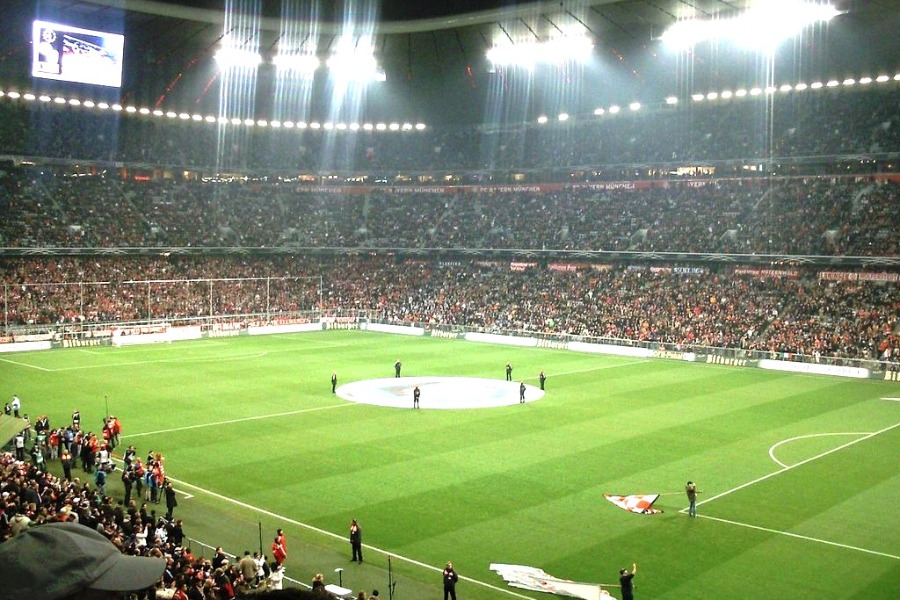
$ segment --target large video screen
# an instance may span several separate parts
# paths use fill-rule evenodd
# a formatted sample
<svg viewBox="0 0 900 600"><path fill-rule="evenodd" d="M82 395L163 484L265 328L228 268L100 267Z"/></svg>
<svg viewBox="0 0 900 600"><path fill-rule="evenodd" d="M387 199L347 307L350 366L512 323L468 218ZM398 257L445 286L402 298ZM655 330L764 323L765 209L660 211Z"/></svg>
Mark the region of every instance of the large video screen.
<svg viewBox="0 0 900 600"><path fill-rule="evenodd" d="M121 87L124 49L124 35L88 30L61 24L41 21L33 21L33 52L32 77L88 84L116 87Z"/></svg>

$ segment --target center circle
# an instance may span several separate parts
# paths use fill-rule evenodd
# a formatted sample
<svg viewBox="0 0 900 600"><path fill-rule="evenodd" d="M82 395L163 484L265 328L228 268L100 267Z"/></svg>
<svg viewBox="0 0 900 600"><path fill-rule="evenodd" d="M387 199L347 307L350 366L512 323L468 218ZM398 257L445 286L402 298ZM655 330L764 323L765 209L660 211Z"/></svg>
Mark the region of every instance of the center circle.
<svg viewBox="0 0 900 600"><path fill-rule="evenodd" d="M402 377L361 380L342 385L336 389L337 396L351 402L395 408L413 408L413 390L417 385L420 390L419 408L424 409L477 409L512 405L520 403L520 382L514 382L483 378L455 377ZM524 402L531 402L541 399L544 395L544 391L525 383Z"/></svg>

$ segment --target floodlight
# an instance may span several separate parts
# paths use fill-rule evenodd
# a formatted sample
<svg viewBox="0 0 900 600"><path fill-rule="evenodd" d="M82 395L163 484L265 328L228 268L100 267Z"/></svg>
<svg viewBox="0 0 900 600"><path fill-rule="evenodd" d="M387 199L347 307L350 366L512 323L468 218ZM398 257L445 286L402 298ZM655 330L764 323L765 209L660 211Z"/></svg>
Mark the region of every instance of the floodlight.
<svg viewBox="0 0 900 600"><path fill-rule="evenodd" d="M295 124L293 121L288 120L283 123L284 127L290 129L294 128Z"/></svg>
<svg viewBox="0 0 900 600"><path fill-rule="evenodd" d="M215 117L211 115L207 115L204 120L208 123L216 123L217 121L216 117Z"/></svg>
<svg viewBox="0 0 900 600"><path fill-rule="evenodd" d="M41 95L38 99L42 102L48 102L52 100L52 99L50 96L46 95ZM1 93L0 93L1 96L3 94Z"/></svg>
<svg viewBox="0 0 900 600"><path fill-rule="evenodd" d="M316 130L320 129L321 128L321 124L317 122L313 122L309 123L309 128Z"/></svg>
<svg viewBox="0 0 900 600"><path fill-rule="evenodd" d="M611 105L609 109L610 114L616 114L620 111L620 107L617 105Z"/></svg>
<svg viewBox="0 0 900 600"><path fill-rule="evenodd" d="M8 92L7 95L8 97L13 99L17 99L21 97L21 93L13 91L12 92ZM63 102L64 104L64 100L63 98Z"/></svg>
<svg viewBox="0 0 900 600"><path fill-rule="evenodd" d="M57 104L64 104L66 103L66 99L61 97L55 97L53 101ZM18 92L9 92L8 97L16 99L20 97L20 96Z"/></svg>
<svg viewBox="0 0 900 600"><path fill-rule="evenodd" d="M36 99L35 95L31 93L27 93L22 96L23 98L24 99L28 101L32 101Z"/></svg>
<svg viewBox="0 0 900 600"><path fill-rule="evenodd" d="M749 92L751 96L757 96L761 94L762 90L758 87L753 87L755 88L751 88L750 92Z"/></svg>
<svg viewBox="0 0 900 600"><path fill-rule="evenodd" d="M239 125L243 122L242 121L240 118L234 117L232 119L231 117L230 123L233 125Z"/></svg>
<svg viewBox="0 0 900 600"><path fill-rule="evenodd" d="M880 75L876 78L876 82L881 83L889 81L889 76L885 75Z"/></svg>
<svg viewBox="0 0 900 600"><path fill-rule="evenodd" d="M793 90L793 86L789 84L784 84L779 87L779 91L783 93L789 92Z"/></svg>
<svg viewBox="0 0 900 600"><path fill-rule="evenodd" d="M235 68L256 67L262 62L262 58L259 53L237 48L221 48L215 54L214 59L221 68Z"/></svg>
<svg viewBox="0 0 900 600"><path fill-rule="evenodd" d="M263 127L267 127L268 125L268 121L264 120L257 120L255 123L256 126Z"/></svg>
<svg viewBox="0 0 900 600"><path fill-rule="evenodd" d="M729 90L725 90L721 92L720 97L724 99L730 99L733 95L733 93Z"/></svg>
<svg viewBox="0 0 900 600"><path fill-rule="evenodd" d="M716 100L718 97L718 93L714 92L710 92L706 94L706 99L711 100Z"/></svg>
<svg viewBox="0 0 900 600"><path fill-rule="evenodd" d="M371 123L364 123L363 125L363 129L366 131L371 131L374 129L374 125Z"/></svg>
<svg viewBox="0 0 900 600"><path fill-rule="evenodd" d="M674 105L678 103L678 98L674 96L670 96L665 99L666 104L670 105Z"/></svg>
<svg viewBox="0 0 900 600"><path fill-rule="evenodd" d="M112 110L119 112L123 110L123 106L120 104L116 103L111 106Z"/></svg>
<svg viewBox="0 0 900 600"><path fill-rule="evenodd" d="M487 60L495 65L510 66L518 66L530 68L537 64L546 64L557 65L569 62L584 62L588 60L594 45L588 37L580 35L555 38L542 42L506 43L492 47L487 53Z"/></svg>
<svg viewBox="0 0 900 600"><path fill-rule="evenodd" d="M227 117L223 116L219 116L215 121L219 124L227 124L229 123L229 119Z"/></svg>
<svg viewBox="0 0 900 600"><path fill-rule="evenodd" d="M389 124L389 130L392 131L396 131L400 129L400 125L399 124L394 122Z"/></svg>
<svg viewBox="0 0 900 600"><path fill-rule="evenodd" d="M823 87L823 83L819 81L813 83L809 85L811 89L819 89Z"/></svg>
<svg viewBox="0 0 900 600"><path fill-rule="evenodd" d="M130 105L125 107L125 111L130 114L136 113L137 112L137 108L133 106ZM77 105L81 103L77 100L70 100L70 104Z"/></svg>
<svg viewBox="0 0 900 600"><path fill-rule="evenodd" d="M808 85L805 83L800 82L802 83L797 83L793 88L797 91L802 91L807 89Z"/></svg>
<svg viewBox="0 0 900 600"><path fill-rule="evenodd" d="M545 115L541 115L537 118L537 122L540 124L546 124L548 121L548 117Z"/></svg>
<svg viewBox="0 0 900 600"><path fill-rule="evenodd" d="M746 89L740 88L742 89L738 89L735 93L735 96L740 97L742 98L746 96L748 92L747 91Z"/></svg>
<svg viewBox="0 0 900 600"><path fill-rule="evenodd" d="M836 80L829 80L826 84L827 87L831 88L833 87L837 87L839 84L840 83Z"/></svg>
<svg viewBox="0 0 900 600"><path fill-rule="evenodd" d="M73 99L69 99L68 104L71 106L80 106L82 102L78 99L72 98ZM27 98L27 93L26 96Z"/></svg>
<svg viewBox="0 0 900 600"><path fill-rule="evenodd" d="M149 115L150 113L150 109L146 107L143 107L139 109L139 113L143 115ZM88 103L85 103L85 107L87 104Z"/></svg>
<svg viewBox="0 0 900 600"><path fill-rule="evenodd" d="M387 129L387 125L384 123L377 123L374 128L378 131L384 131Z"/></svg>
<svg viewBox="0 0 900 600"><path fill-rule="evenodd" d="M166 113L166 117L169 118L173 119L178 117L178 114L173 111L167 111Z"/></svg>
<svg viewBox="0 0 900 600"><path fill-rule="evenodd" d="M698 102L703 101L705 97L703 94L694 94L691 96L693 101Z"/></svg>
<svg viewBox="0 0 900 600"><path fill-rule="evenodd" d="M893 78L895 81L900 81L900 73L896 74L895 75Z"/></svg>
<svg viewBox="0 0 900 600"><path fill-rule="evenodd" d="M855 85L856 81L852 78L848 78L844 80L843 80L842 84L845 86L850 86Z"/></svg>
<svg viewBox="0 0 900 600"><path fill-rule="evenodd" d="M865 85L869 84L873 81L871 77L863 77L859 79L858 83L861 84Z"/></svg>
<svg viewBox="0 0 900 600"><path fill-rule="evenodd" d="M718 40L731 41L741 46L752 48L772 49L779 43L793 36L804 28L817 22L826 21L841 13L831 5L799 0L761 0L736 17L725 19L687 19L679 21L664 32L661 38L668 46L678 49L685 49L709 40Z"/></svg>
<svg viewBox="0 0 900 600"><path fill-rule="evenodd" d="M274 128L280 128L281 126L281 122L278 120L274 120L270 121L269 125Z"/></svg>
<svg viewBox="0 0 900 600"><path fill-rule="evenodd" d="M164 116L165 113L161 110L159 109L157 109L152 112L153 115L158 117L163 116Z"/></svg>
<svg viewBox="0 0 900 600"><path fill-rule="evenodd" d="M190 120L191 116L189 113L183 112L178 114L178 116L180 120Z"/></svg>
<svg viewBox="0 0 900 600"><path fill-rule="evenodd" d="M105 110L109 108L109 104L105 102L99 102L96 107L102 110ZM57 102L58 99L54 99L54 102Z"/></svg>
<svg viewBox="0 0 900 600"><path fill-rule="evenodd" d="M427 128L426 124L422 123L416 123L415 128L418 131L423 131Z"/></svg>
<svg viewBox="0 0 900 600"><path fill-rule="evenodd" d="M569 113L560 113L557 118L559 122L563 122L568 121L569 117Z"/></svg>
<svg viewBox="0 0 900 600"><path fill-rule="evenodd" d="M605 114L605 112L606 112L604 108L596 108L594 111L594 115L601 116Z"/></svg>
<svg viewBox="0 0 900 600"><path fill-rule="evenodd" d="M401 130L406 131L411 131L413 128L412 124L408 123L405 123L401 126Z"/></svg>
<svg viewBox="0 0 900 600"><path fill-rule="evenodd" d="M353 51L342 51L332 55L326 62L330 75L336 79L360 82L372 80L378 80L378 66L375 58L371 52Z"/></svg>
<svg viewBox="0 0 900 600"><path fill-rule="evenodd" d="M296 127L300 129L304 129L308 128L308 124L304 121L301 121L296 123Z"/></svg>
<svg viewBox="0 0 900 600"><path fill-rule="evenodd" d="M203 121L203 116L198 114L193 114L191 117L192 120L196 122L200 122Z"/></svg>
<svg viewBox="0 0 900 600"><path fill-rule="evenodd" d="M333 130L334 128L334 124L331 122L327 122L322 125L323 129L328 130Z"/></svg>
<svg viewBox="0 0 900 600"><path fill-rule="evenodd" d="M247 118L243 120L243 124L247 126L254 126L256 123L254 119L250 118Z"/></svg>
<svg viewBox="0 0 900 600"><path fill-rule="evenodd" d="M629 109L632 111L636 111L640 110L641 106L642 105L638 102L633 102L629 104Z"/></svg>
<svg viewBox="0 0 900 600"><path fill-rule="evenodd" d="M272 62L278 69L292 71L298 73L310 75L321 65L321 61L315 55L307 54L283 54L279 53L273 57Z"/></svg>
<svg viewBox="0 0 900 600"><path fill-rule="evenodd" d="M767 86L764 90L766 94L773 94L776 90L777 88L774 86Z"/></svg>

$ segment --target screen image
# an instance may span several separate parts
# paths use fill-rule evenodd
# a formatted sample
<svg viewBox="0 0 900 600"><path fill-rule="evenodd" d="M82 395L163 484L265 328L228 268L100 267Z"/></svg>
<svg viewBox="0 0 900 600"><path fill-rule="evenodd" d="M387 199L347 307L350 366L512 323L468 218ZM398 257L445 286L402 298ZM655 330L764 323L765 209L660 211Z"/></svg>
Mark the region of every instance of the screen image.
<svg viewBox="0 0 900 600"><path fill-rule="evenodd" d="M114 87L121 87L124 49L124 35L83 29L61 24L39 21L34 21L32 34L33 50L32 77Z"/></svg>

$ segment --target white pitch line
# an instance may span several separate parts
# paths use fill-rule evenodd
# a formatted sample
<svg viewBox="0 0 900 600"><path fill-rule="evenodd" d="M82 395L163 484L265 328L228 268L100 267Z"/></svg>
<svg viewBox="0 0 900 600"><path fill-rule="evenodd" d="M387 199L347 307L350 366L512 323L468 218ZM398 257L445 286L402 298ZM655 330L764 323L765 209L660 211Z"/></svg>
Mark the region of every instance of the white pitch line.
<svg viewBox="0 0 900 600"><path fill-rule="evenodd" d="M900 397L883 397L882 400L895 401L900 402Z"/></svg>
<svg viewBox="0 0 900 600"><path fill-rule="evenodd" d="M698 517L724 523L766 532L823 544L865 553L895 559L900 561L900 556L890 554L831 541L793 533L725 519L698 514Z"/></svg>
<svg viewBox="0 0 900 600"><path fill-rule="evenodd" d="M865 436L816 455L758 478L716 495L697 503L698 506L705 504L780 474L836 452L885 432L889 431L900 426L900 422L896 424L875 432L865 435ZM687 512L686 508L679 512Z"/></svg>
<svg viewBox="0 0 900 600"><path fill-rule="evenodd" d="M592 372L602 370L647 363L651 361L647 360L641 360L617 364L599 366L586 369L574 370L557 373L547 373L548 381L552 377L556 377L579 374ZM531 376L523 379L526 380L535 380L539 378L539 376Z"/></svg>
<svg viewBox="0 0 900 600"><path fill-rule="evenodd" d="M4 358L0 358L0 362L4 362L15 365L34 369L46 372L51 372L54 370L47 368L20 362Z"/></svg>
<svg viewBox="0 0 900 600"><path fill-rule="evenodd" d="M272 418L287 416L351 406L356 406L357 404L348 402L348 403L311 408L299 409L291 411L246 417L214 422L197 424L186 426L161 430L131 434L122 437L128 439L152 435L156 435L203 428Z"/></svg>
<svg viewBox="0 0 900 600"><path fill-rule="evenodd" d="M240 507L314 532L322 535L346 542L346 536L342 534L337 534L314 526L241 501L174 478L168 477L171 481L225 502L233 504ZM363 544L364 548L404 562L436 572L442 572L442 568L433 566L414 559L393 553L368 544ZM472 578L460 575L459 579L524 600L534 600L530 597Z"/></svg>

